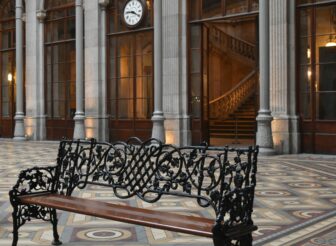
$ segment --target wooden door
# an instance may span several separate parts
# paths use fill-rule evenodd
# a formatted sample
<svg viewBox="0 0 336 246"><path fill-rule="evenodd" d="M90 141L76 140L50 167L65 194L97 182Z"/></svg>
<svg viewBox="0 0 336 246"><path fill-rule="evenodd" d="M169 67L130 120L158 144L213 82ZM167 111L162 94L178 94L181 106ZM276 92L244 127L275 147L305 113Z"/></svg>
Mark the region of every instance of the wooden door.
<svg viewBox="0 0 336 246"><path fill-rule="evenodd" d="M190 28L191 35L189 57L190 64L189 67L189 74L190 80L189 84L190 88L189 93L189 109L191 117L192 144L197 145L204 141L209 142L208 122L208 108L209 104L208 91L208 73L209 69L208 56L209 56L208 49L208 34L209 30L206 24L199 24L195 25L191 25Z"/></svg>
<svg viewBox="0 0 336 246"><path fill-rule="evenodd" d="M46 46L46 54L47 58L46 61L47 65L46 68L47 72L46 87L46 105L47 117L46 121L47 139L52 140L59 140L64 137L68 139L73 139L74 123L73 119L76 111L76 105L75 70L76 72L75 63L75 43L72 41L61 44L51 45Z"/></svg>

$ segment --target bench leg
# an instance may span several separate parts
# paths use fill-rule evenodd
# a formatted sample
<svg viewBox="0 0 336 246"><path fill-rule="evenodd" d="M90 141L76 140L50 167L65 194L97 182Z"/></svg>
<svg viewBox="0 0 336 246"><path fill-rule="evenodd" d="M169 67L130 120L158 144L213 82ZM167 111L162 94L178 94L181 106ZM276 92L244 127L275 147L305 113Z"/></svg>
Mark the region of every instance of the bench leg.
<svg viewBox="0 0 336 246"><path fill-rule="evenodd" d="M221 227L214 227L213 230L213 240L214 246L231 246L234 245L230 242L233 241L229 238L224 236L220 228Z"/></svg>
<svg viewBox="0 0 336 246"><path fill-rule="evenodd" d="M51 221L53 228L53 232L54 242L53 240L52 245L61 245L62 243L59 239L59 235L57 229L58 220L57 217L56 209L51 209L50 216Z"/></svg>
<svg viewBox="0 0 336 246"><path fill-rule="evenodd" d="M246 235L242 237L241 237L239 241L240 241L240 246L252 246L252 243L253 239L251 233L250 233Z"/></svg>
<svg viewBox="0 0 336 246"><path fill-rule="evenodd" d="M19 219L17 215L17 210L19 209L15 208L14 209L14 210L12 214L13 222L13 237L12 246L16 246L18 241L18 228L19 230L18 219Z"/></svg>
<svg viewBox="0 0 336 246"><path fill-rule="evenodd" d="M229 238L219 237L213 237L213 240L214 246L229 246L233 245L231 244L231 240L227 239Z"/></svg>
<svg viewBox="0 0 336 246"><path fill-rule="evenodd" d="M235 245L244 246L252 246L252 244L253 238L251 233L245 235L241 237L235 239L231 239L222 235L219 233L214 233L213 236L213 240L214 246L231 246ZM232 242L233 241L235 242Z"/></svg>

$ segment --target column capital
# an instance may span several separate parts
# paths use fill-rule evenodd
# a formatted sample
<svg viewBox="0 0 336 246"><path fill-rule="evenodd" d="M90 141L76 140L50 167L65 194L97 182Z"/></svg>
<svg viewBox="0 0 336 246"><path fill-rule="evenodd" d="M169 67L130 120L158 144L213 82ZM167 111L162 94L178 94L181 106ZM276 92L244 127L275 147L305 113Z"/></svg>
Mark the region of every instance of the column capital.
<svg viewBox="0 0 336 246"><path fill-rule="evenodd" d="M40 10L39 9L36 13L36 16L40 23L41 22L42 24L42 21L43 23L46 17L46 11L42 9Z"/></svg>
<svg viewBox="0 0 336 246"><path fill-rule="evenodd" d="M110 2L109 0L99 0L99 2L98 2L100 7L103 9L105 9Z"/></svg>

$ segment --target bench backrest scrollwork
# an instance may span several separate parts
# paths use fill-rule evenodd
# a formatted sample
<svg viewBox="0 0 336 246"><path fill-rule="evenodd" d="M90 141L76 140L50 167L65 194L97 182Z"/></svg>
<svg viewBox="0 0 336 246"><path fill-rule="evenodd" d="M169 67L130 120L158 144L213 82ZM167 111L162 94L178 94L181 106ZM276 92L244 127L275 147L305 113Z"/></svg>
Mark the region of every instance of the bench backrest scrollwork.
<svg viewBox="0 0 336 246"><path fill-rule="evenodd" d="M180 147L164 144L157 140L153 139L143 142L133 138L130 142L99 143L94 140L88 141L61 141L57 162L56 181L54 188L54 192L70 196L75 188L84 189L88 184L108 186L113 190L115 195L120 198L128 198L136 195L143 200L149 202L156 202L164 195L171 195L195 198L201 207L213 207L217 217L217 223L231 226L242 223L253 224L251 217L253 209L254 190L256 183L257 161L258 147L245 149L234 149L226 147L191 146L187 147Z"/></svg>

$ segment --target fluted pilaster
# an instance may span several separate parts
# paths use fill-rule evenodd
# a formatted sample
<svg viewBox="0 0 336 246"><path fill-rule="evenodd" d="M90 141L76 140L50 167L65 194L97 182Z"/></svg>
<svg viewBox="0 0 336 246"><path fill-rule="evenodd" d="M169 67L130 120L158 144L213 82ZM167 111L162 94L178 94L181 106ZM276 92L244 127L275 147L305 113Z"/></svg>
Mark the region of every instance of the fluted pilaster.
<svg viewBox="0 0 336 246"><path fill-rule="evenodd" d="M190 127L190 120L188 114L188 93L187 70L187 10L186 1L172 0L163 0L163 21L162 25L163 39L163 109L166 120L165 121L165 126L167 142L179 145L185 145L190 144L191 140Z"/></svg>
<svg viewBox="0 0 336 246"><path fill-rule="evenodd" d="M84 71L85 75L85 134L87 138L96 138L102 141L109 141L109 136L108 119L106 105L106 95L107 91L106 86L107 81L106 76L106 8L109 4L109 0L104 0L94 1L84 1L85 17L84 16L85 39L84 47L85 55L85 67Z"/></svg>
<svg viewBox="0 0 336 246"><path fill-rule="evenodd" d="M272 123L272 132L274 143L274 147L278 153L298 153L298 118L295 112L296 103L295 96L295 9L294 1L272 0L270 2L270 66L270 90L271 94L270 101L270 106L274 119Z"/></svg>

